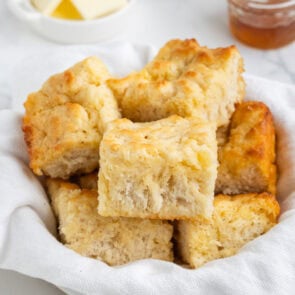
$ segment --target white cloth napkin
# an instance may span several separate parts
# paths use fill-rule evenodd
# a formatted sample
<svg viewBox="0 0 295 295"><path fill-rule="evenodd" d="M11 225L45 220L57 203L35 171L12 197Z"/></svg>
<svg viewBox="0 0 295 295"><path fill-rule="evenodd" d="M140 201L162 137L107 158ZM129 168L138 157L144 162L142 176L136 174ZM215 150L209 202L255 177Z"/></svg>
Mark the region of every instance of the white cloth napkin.
<svg viewBox="0 0 295 295"><path fill-rule="evenodd" d="M148 259L139 261L118 267L110 267L103 263L92 259L83 257L65 247L55 239L55 221L42 186L27 166L27 156L21 129L21 112L6 110L0 112L0 268L13 270L51 282L70 294L231 294L294 294L295 286L295 153L295 87L254 77L247 76L247 99L264 101L271 109L274 115L278 139L277 149L279 170L278 195L282 209L282 213L279 224L263 236L256 239L243 247L239 253L232 257L213 261L196 270L189 270L172 263ZM15 109L21 109L21 104L25 99L27 93L40 87L40 83L53 73L61 70L87 55L96 54L106 62L114 74L121 75L141 67L152 57L153 49L125 44L118 44L97 48L69 48L65 51L46 53L25 60L15 69L11 85L15 86L13 94L14 99L13 104Z"/></svg>

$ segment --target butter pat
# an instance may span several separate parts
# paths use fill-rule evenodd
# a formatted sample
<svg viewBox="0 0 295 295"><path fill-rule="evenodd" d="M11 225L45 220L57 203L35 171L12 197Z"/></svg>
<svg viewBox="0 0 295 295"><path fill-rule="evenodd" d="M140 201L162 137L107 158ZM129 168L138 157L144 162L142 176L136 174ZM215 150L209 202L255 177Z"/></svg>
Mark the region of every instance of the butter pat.
<svg viewBox="0 0 295 295"><path fill-rule="evenodd" d="M31 0L33 5L42 13L45 15L50 16L67 19L82 19L89 20L97 18L106 15L110 14L122 8L127 5L128 1L126 0Z"/></svg>
<svg viewBox="0 0 295 295"><path fill-rule="evenodd" d="M71 0L63 0L58 6L55 10L51 15L52 16L58 18L75 20L79 20L83 19L81 15L74 5L72 4Z"/></svg>
<svg viewBox="0 0 295 295"><path fill-rule="evenodd" d="M96 18L109 14L118 10L124 7L128 3L127 0L71 0L72 3L76 8L79 12L83 18L87 20Z"/></svg>
<svg viewBox="0 0 295 295"><path fill-rule="evenodd" d="M31 0L32 4L43 14L48 16L52 14L60 4L63 1L61 0Z"/></svg>

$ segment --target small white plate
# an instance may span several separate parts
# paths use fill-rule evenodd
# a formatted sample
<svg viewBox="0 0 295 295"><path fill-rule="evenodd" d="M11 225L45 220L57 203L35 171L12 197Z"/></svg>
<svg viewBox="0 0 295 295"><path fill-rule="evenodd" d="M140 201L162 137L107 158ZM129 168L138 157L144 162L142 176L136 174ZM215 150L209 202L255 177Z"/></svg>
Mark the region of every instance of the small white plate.
<svg viewBox="0 0 295 295"><path fill-rule="evenodd" d="M132 13L133 9L131 9L136 1L137 0L128 0L127 6L118 11L107 16L92 20L83 20L79 21L73 20L66 20L45 16L37 11L31 4L30 0L7 0L7 4L12 13L19 19L26 23L36 32L46 38L59 43L72 44L92 43L109 39L122 32L127 25Z"/></svg>

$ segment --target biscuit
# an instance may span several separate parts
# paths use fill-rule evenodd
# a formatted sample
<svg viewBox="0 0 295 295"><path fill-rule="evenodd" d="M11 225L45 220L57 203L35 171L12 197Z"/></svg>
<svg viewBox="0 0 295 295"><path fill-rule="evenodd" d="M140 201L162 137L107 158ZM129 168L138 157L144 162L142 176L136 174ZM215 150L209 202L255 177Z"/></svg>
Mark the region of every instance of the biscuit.
<svg viewBox="0 0 295 295"><path fill-rule="evenodd" d="M196 40L171 40L162 48L154 59L141 71L120 79L111 79L107 82L113 91L118 101L124 117L137 122L146 122L161 119L175 114L184 117L193 116L201 120L216 121L218 126L228 124L236 103L243 100L245 89L245 85L241 74L243 70L243 61L235 46L224 48L210 49L200 46Z"/></svg>
<svg viewBox="0 0 295 295"><path fill-rule="evenodd" d="M216 128L214 124L200 123L196 118L189 118L185 119L175 115L162 120L146 123L134 123L126 119L120 119L111 123L102 140L100 150L99 193L100 197L99 208L99 214L106 216L115 216L168 219L180 219L193 218L198 215L210 216L212 212L214 191L217 169L217 155Z"/></svg>
<svg viewBox="0 0 295 295"><path fill-rule="evenodd" d="M25 104L26 113L23 120L23 129L26 143L28 147L30 159L30 166L36 175L48 175L52 177L57 177L66 178L75 173L87 173L92 171L98 167L99 151L99 144L104 130L109 122L120 117L118 109L117 103L111 91L104 83L110 76L104 64L98 59L94 57L90 57L75 65L63 73L58 74L48 79L39 91L29 95Z"/></svg>
<svg viewBox="0 0 295 295"><path fill-rule="evenodd" d="M47 182L48 189L54 211L57 217L59 225L59 231L61 240L66 246L82 255L103 261L110 265L119 265L140 259L151 258L172 261L173 257L171 240L173 232L173 227L166 221L142 219L103 217L97 214L98 199L96 190L82 189L77 184L55 179L49 179Z"/></svg>
<svg viewBox="0 0 295 295"><path fill-rule="evenodd" d="M219 195L215 197L214 204L214 211L211 219L199 218L193 221L178 221L176 227L176 233L177 249L183 261L193 268L197 268L210 261L216 259L231 256L237 253L241 247L250 241L266 232L277 223L277 219L279 215L280 209L279 205L274 196L266 193L260 194L249 194L239 195L232 197L224 195Z"/></svg>
<svg viewBox="0 0 295 295"><path fill-rule="evenodd" d="M240 103L234 113L229 128L229 136L219 148L218 156L220 164L218 168L218 174L216 184L215 192L232 195L253 192L257 193L262 192L269 192L275 195L276 187L275 145L275 130L272 115L267 106L261 102L251 101Z"/></svg>

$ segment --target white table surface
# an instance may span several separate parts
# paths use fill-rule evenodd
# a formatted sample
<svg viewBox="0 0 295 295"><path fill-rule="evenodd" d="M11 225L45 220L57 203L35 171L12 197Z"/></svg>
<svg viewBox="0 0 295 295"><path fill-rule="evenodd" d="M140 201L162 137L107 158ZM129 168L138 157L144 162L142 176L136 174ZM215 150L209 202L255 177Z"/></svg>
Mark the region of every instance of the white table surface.
<svg viewBox="0 0 295 295"><path fill-rule="evenodd" d="M245 60L246 72L267 78L287 83L295 84L295 43L279 50L264 51L251 48L243 45L234 39L228 31L227 22L227 8L225 0L212 0L208 1L198 0L139 0L134 9L134 14L126 31L115 39L141 43L147 43L159 47L171 38L196 38L200 43L209 47L225 46L236 43ZM8 78L14 66L24 55L55 47L62 46L41 38L33 33L23 24L12 16L5 5L6 0L0 0L0 108L10 108L11 94ZM24 276L11 271L0 270L0 295L11 294L15 295L22 294L64 294L55 287L43 281Z"/></svg>

